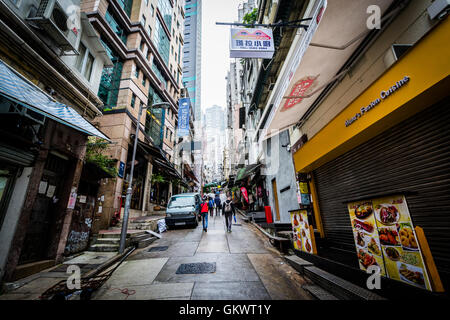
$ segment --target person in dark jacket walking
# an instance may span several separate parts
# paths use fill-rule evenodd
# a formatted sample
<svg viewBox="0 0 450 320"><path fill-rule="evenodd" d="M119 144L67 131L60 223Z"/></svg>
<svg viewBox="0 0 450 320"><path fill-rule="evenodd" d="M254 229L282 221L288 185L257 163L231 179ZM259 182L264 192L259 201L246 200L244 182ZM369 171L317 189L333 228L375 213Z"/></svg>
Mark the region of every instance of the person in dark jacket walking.
<svg viewBox="0 0 450 320"><path fill-rule="evenodd" d="M219 194L216 194L215 197L214 201L215 203L216 217L220 215L219 214L221 210L221 206L222 206Z"/></svg>
<svg viewBox="0 0 450 320"><path fill-rule="evenodd" d="M213 217L214 211L214 201L210 196L209 199L208 206L211 217Z"/></svg>
<svg viewBox="0 0 450 320"><path fill-rule="evenodd" d="M227 228L227 232L231 232L232 220L232 216L236 214L235 208L231 198L232 197L228 197L226 201L224 202L222 207L222 211L225 217L226 226Z"/></svg>

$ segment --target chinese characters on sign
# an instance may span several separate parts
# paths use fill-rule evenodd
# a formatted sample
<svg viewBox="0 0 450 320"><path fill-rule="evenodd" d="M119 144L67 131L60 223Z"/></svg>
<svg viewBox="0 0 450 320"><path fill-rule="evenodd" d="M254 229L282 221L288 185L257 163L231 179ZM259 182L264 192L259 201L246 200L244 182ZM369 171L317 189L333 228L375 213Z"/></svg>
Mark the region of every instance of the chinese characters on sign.
<svg viewBox="0 0 450 320"><path fill-rule="evenodd" d="M371 265L379 266L381 270L380 274L389 278L393 279L428 290L432 290L428 277L427 271L407 205L405 197L400 195L388 197L349 203L348 206L360 268L365 271Z"/></svg>
<svg viewBox="0 0 450 320"><path fill-rule="evenodd" d="M231 28L230 45L230 58L258 58L271 59L274 53L274 47L272 31L271 29L261 28Z"/></svg>
<svg viewBox="0 0 450 320"><path fill-rule="evenodd" d="M302 96L308 94L308 92L312 89L317 77L313 77L309 76L307 77L299 80L294 86L290 94L290 96L295 96L300 98L295 98L287 99L282 109L281 108L281 112L285 111L289 109L303 100Z"/></svg>
<svg viewBox="0 0 450 320"><path fill-rule="evenodd" d="M178 125L178 131L177 135L180 137L189 135L189 123L190 107L190 103L189 98L183 98L179 100Z"/></svg>

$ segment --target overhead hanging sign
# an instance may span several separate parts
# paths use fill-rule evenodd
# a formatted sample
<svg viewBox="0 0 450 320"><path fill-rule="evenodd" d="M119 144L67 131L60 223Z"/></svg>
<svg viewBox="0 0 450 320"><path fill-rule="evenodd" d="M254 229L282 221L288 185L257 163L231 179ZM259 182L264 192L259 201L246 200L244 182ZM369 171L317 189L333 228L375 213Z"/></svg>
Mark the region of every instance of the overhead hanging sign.
<svg viewBox="0 0 450 320"><path fill-rule="evenodd" d="M181 137L184 136L188 136L189 134L189 126L190 106L190 102L189 98L181 98L179 101L178 121L178 125L177 136Z"/></svg>
<svg viewBox="0 0 450 320"><path fill-rule="evenodd" d="M265 28L231 28L230 41L230 58L258 58L271 59L274 53L274 46L272 30Z"/></svg>

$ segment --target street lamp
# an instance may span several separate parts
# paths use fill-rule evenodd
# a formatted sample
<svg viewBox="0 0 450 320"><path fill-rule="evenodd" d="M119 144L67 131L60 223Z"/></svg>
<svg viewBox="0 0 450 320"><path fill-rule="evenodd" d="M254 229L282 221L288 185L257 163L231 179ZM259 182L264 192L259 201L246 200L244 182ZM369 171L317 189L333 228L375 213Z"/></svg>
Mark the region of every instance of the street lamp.
<svg viewBox="0 0 450 320"><path fill-rule="evenodd" d="M119 249L119 253L124 253L127 231L128 221L130 204L131 202L132 188L132 184L134 168L135 159L139 133L140 129L140 119L142 114L142 110L148 108L148 106L145 107L141 104L139 111L136 125L136 129L135 138L132 157L130 173L128 186L126 195L126 199L124 209L123 221L122 225L120 241ZM157 103L152 105L151 108L167 108L171 106L168 102Z"/></svg>

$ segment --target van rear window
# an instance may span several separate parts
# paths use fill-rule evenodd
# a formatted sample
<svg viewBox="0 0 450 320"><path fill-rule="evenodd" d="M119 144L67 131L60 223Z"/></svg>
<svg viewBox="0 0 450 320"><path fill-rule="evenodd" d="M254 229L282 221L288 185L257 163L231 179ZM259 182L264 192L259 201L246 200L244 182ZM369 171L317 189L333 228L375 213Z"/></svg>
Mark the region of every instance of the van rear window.
<svg viewBox="0 0 450 320"><path fill-rule="evenodd" d="M172 197L169 203L168 208L184 207L191 206L195 206L195 198L193 197Z"/></svg>

